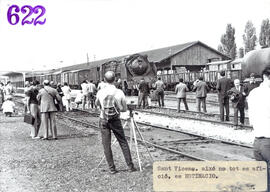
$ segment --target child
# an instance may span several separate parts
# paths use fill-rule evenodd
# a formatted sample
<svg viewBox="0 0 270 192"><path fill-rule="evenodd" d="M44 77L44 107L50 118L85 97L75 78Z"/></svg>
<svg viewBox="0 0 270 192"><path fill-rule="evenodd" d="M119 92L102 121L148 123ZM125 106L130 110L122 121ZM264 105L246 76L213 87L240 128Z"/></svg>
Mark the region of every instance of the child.
<svg viewBox="0 0 270 192"><path fill-rule="evenodd" d="M7 97L5 102L4 102L2 106L3 112L6 116L11 117L12 113L16 112L15 111L15 103L13 102L11 97Z"/></svg>
<svg viewBox="0 0 270 192"><path fill-rule="evenodd" d="M77 95L75 99L75 103L77 104L77 108L79 108L79 105L82 104L83 95L81 90Z"/></svg>

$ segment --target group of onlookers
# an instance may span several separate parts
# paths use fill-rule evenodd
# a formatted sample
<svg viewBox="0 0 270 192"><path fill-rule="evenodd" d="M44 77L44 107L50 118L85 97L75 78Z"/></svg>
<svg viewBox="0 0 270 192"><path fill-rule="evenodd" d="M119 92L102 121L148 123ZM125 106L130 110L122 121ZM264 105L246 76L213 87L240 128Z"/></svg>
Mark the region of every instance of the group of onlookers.
<svg viewBox="0 0 270 192"><path fill-rule="evenodd" d="M220 111L220 121L229 121L230 117L229 116L230 110L229 103L232 102L232 106L234 110L234 125L238 127L238 113L240 113L240 126L244 125L245 117L245 108L248 107L246 99L252 89L256 88L259 85L256 83L254 73L251 73L249 83L242 85L239 79L235 79L233 82L229 77L225 77L225 71L220 71L220 77L217 82L216 88L217 92ZM207 93L211 90L205 81L204 83L202 76L199 79L194 82L193 87L191 91L195 91L196 103L197 111L201 112L201 104L204 113L207 113L206 106L206 101ZM180 106L182 100L186 110L189 110L186 100L187 95L186 92L190 91L185 83L183 83L183 79L181 77L179 80L179 84L176 85L175 89L176 97L178 101L177 106L177 112L180 112ZM225 114L223 113L225 108Z"/></svg>
<svg viewBox="0 0 270 192"><path fill-rule="evenodd" d="M251 73L249 82L245 85L241 84L239 79L235 79L232 84L232 80L229 78L225 77L225 71L221 71L221 74L220 72L221 77L217 82L217 87L220 110L220 120L224 122L224 107L225 109L225 121L229 121L229 105L230 101L232 102L232 106L234 110L234 125L238 127L238 115L240 112L240 127L241 125L242 127L245 122L245 108L247 108L248 107L246 99L247 99L249 94L252 90L258 86L258 85L255 80L255 76L254 73Z"/></svg>
<svg viewBox="0 0 270 192"><path fill-rule="evenodd" d="M225 71L220 72L221 77L217 82L216 90L217 89L220 108L220 121L229 121L229 104L231 101L234 109L234 124L238 126L238 114L240 111L240 125L244 124L244 119L245 115L244 110L247 106L246 101L248 95L249 117L256 137L254 143L254 152L256 160L261 160L270 161L270 133L269 129L270 119L270 66L264 69L262 73L263 81L257 89L254 74L250 74L250 82L245 86L240 84L239 78L233 81L229 78L225 77ZM97 87L93 82L85 80L81 85L82 90L77 96L75 101L78 105L81 104L84 110L86 104L88 108L100 107L100 120L99 124L101 132L102 143L104 148L104 153L111 173L114 174L117 172L114 162L111 147L111 132L113 132L120 145L130 172L135 170L130 151L123 129L120 118L120 113L127 110L125 95L120 86L121 81L116 81L120 84L114 84L115 80L115 76L114 72L110 71L105 74L104 82L100 82ZM57 133L55 115L58 110L56 104L63 104L68 112L71 108L71 90L66 82L62 88L59 83L56 87L46 79L41 87L38 81L33 81L31 85L26 83L25 91L26 99L26 110L30 112L34 119L33 126L31 130L31 137L35 139L39 138L39 131L41 126L44 131L43 139L48 141L50 131L52 135L52 139L57 139ZM209 88L201 76L199 79L195 81L191 90L196 92L197 110L201 112L201 105L205 113L207 112L206 107L206 99ZM180 104L182 100L186 110L189 110L186 98L186 92L190 91L181 77L175 88L176 97L178 101L177 106L177 112L180 112ZM147 100L150 90L149 84L142 78L138 86L139 93L138 98L138 106L147 107ZM160 107L164 107L164 93L165 85L159 77L158 79L152 86L155 90L158 101ZM12 87L9 82L5 87L0 82L0 104L5 100L9 103L12 93Z"/></svg>
<svg viewBox="0 0 270 192"><path fill-rule="evenodd" d="M155 83L154 82L150 88L150 86L148 82L146 82L144 78L141 79L137 87L138 93L138 108L144 108L142 109L149 107L151 100L149 96L150 94L150 89L154 89L155 90L154 94L155 94L156 99L158 102L159 107L164 107L164 95L165 85L161 78L159 77L157 81Z"/></svg>
<svg viewBox="0 0 270 192"><path fill-rule="evenodd" d="M43 85L42 85L36 80L32 81L34 82L28 83L30 82L25 82L25 87L24 91L25 95L25 99L26 113L30 113L34 120L32 125L30 136L34 139L39 139L48 140L49 136L49 129L53 139L57 139L57 131L56 124L55 115L57 111L65 111L63 110L69 111L72 109L71 104L71 90L68 84L67 85L66 81L62 87L58 82L57 86L53 81L44 80ZM40 138L39 134L40 127L42 127L44 134Z"/></svg>
<svg viewBox="0 0 270 192"><path fill-rule="evenodd" d="M185 83L184 83L182 78L179 79L179 83L176 85L175 90L177 101L177 111L179 114L180 110L181 101L183 101L185 108L185 110L189 110L189 108L186 99L188 90L189 91L195 91L196 101L196 105L197 111L201 112L201 108L202 108L204 113L206 113L207 112L206 107L206 101L207 93L208 93L210 89L206 83L207 82L204 82L202 77L199 77L193 84L193 88L190 90Z"/></svg>
<svg viewBox="0 0 270 192"><path fill-rule="evenodd" d="M57 133L56 126L55 113L59 110L59 106L63 104L62 99L58 92L54 83L44 79L43 85L40 85L39 81L35 80L30 83L26 82L25 85L26 85L24 90L25 96L26 113L30 113L33 119L32 127L30 132L30 136L34 139L39 139L48 140L49 136L49 129L52 135L52 139L57 139ZM44 132L42 137L39 136L41 126Z"/></svg>
<svg viewBox="0 0 270 192"><path fill-rule="evenodd" d="M100 89L100 87L104 86L104 82L102 81L99 85L97 89L96 86L91 79L90 82L88 80L84 80L81 85L81 91L77 96L75 100L75 101L77 104L78 107L81 102L82 106L82 109L85 109L85 104L87 107L88 108L94 108L95 106L94 102L95 100L95 96L98 89Z"/></svg>

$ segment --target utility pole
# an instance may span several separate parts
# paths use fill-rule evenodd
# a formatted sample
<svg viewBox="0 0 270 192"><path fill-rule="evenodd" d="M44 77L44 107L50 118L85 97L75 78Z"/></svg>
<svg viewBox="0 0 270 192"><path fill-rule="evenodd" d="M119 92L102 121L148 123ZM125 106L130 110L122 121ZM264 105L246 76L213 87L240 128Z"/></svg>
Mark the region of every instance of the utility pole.
<svg viewBox="0 0 270 192"><path fill-rule="evenodd" d="M87 64L89 67L89 57L87 52Z"/></svg>

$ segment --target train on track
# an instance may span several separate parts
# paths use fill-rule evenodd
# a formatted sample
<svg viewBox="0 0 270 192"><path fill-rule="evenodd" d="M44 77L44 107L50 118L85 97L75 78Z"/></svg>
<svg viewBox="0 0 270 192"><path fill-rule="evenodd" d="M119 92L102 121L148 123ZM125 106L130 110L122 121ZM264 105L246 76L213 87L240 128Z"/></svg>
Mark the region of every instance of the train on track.
<svg viewBox="0 0 270 192"><path fill-rule="evenodd" d="M189 88L192 88L193 82L200 77L203 77L205 82L207 82L209 87L215 90L216 84L219 77L220 79L219 73L222 69L226 72L226 76L232 79L232 80L236 79L240 79L244 83L248 81L251 73L255 73L256 81L259 82L262 80L260 76L263 69L266 65L270 65L270 48L265 48L263 49L250 51L250 52L246 54L244 58L237 59L233 60L217 61L211 62L206 64L204 70L191 72L189 71L183 71L171 70L164 74L157 74L167 85L168 89L173 90L175 86L179 81L181 77L184 81L184 82L188 84Z"/></svg>
<svg viewBox="0 0 270 192"><path fill-rule="evenodd" d="M185 83L188 84L189 88L192 88L193 82L201 76L205 78L204 79L214 91L218 77L221 70L225 70L227 76L233 79L237 78L243 81L249 77L250 73L255 73L258 82L259 81L261 72L266 65L270 65L270 48L265 48L263 49L251 51L246 54L244 58L233 60L217 61L213 61L206 64L204 69L197 71L186 71L183 66L179 69L163 71L157 67L155 63L148 60L147 55L139 54L135 54L128 56L124 56L107 59L61 68L39 73L37 72L33 72L28 75L24 75L26 78L18 78L18 80L11 81L15 87L22 87L24 81L30 81L37 80L42 82L46 79L62 84L66 81L72 89L80 89L80 84L85 80L91 80L95 83L100 82L104 77L106 71L111 70L115 72L116 76L116 80L121 79L121 84L123 89L129 90L129 94L136 90L136 86L143 77L149 83L150 87L159 76L166 84L166 90L174 90L175 86L179 81L180 78L183 78Z"/></svg>
<svg viewBox="0 0 270 192"><path fill-rule="evenodd" d="M36 80L42 82L46 79L50 81L65 83L63 82L67 82L72 89L79 89L81 84L84 80L93 81L94 83L98 83L104 79L104 74L108 71L114 71L116 75L116 82L120 82L123 88L127 88L131 89L135 85L143 78L150 83L155 81L157 71L156 66L152 63L148 61L147 55L138 54L134 54L129 56L120 58L119 59L105 60L98 62L93 63L86 65L79 65L74 67L70 69L62 69L50 71L44 74L36 74L29 77L25 79L29 81ZM117 81L121 78L121 82Z"/></svg>

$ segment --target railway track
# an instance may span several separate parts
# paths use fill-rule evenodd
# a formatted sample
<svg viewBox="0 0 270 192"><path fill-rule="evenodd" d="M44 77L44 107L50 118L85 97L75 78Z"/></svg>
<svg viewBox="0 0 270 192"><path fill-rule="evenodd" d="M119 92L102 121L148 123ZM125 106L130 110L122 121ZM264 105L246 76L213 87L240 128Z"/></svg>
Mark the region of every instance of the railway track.
<svg viewBox="0 0 270 192"><path fill-rule="evenodd" d="M253 146L245 144L238 143L230 141L214 138L209 138L209 137L186 131L180 130L171 129L164 126L158 125L154 125L149 123L141 122L137 122L137 124L144 126L151 126L160 129L166 130L168 131L182 133L187 134L193 136L200 137L202 138L215 140L220 142L232 145L235 145L244 147L249 148L253 148ZM95 112L97 111L92 112L85 110L78 110L81 111L86 112L92 115L99 115ZM213 121L209 120L201 120L203 121L211 123L213 123ZM193 120L197 120L199 119L195 118L187 118ZM218 124L222 124L222 122L218 122ZM137 110L140 111L144 111L142 110ZM157 114L159 115L161 114L159 113ZM152 114L156 114L157 113L154 113ZM148 112L147 110L146 112ZM164 115L163 113L162 115ZM214 123L216 123L215 121ZM231 125L230 123L229 125ZM200 121L200 118L199 120Z"/></svg>
<svg viewBox="0 0 270 192"><path fill-rule="evenodd" d="M212 160L213 158L208 159L210 155L207 157L195 154L203 149L207 149L210 145L210 150L214 148L226 148L229 146L240 153L244 150L250 151L248 155L243 159L252 159L252 151L253 151L251 146L243 145L231 142L228 142L202 136L181 131L177 131L147 124L141 123L137 123L143 133L145 141L145 143L149 146L176 154L176 155L187 158L191 160L197 160L201 161ZM59 113L58 116L60 118L65 118L71 120L77 124L79 123L85 126L94 128L94 129L98 130L98 119L93 124L93 120L90 122L87 121L87 116L98 117L96 112L83 111L79 111L82 117L78 118L80 115L78 114L71 116L68 114L63 114ZM225 159L231 158L235 160L238 158L244 158L237 155L237 157L232 157L236 155L226 155L218 154L218 156L215 160ZM159 135L163 138L154 139L151 137L154 135ZM129 129L125 129L126 135L129 135ZM143 143L143 140L137 139L139 143ZM194 151L190 154L190 149Z"/></svg>
<svg viewBox="0 0 270 192"><path fill-rule="evenodd" d="M227 122L225 121L223 122L219 121L219 114L213 114L203 113L195 111L185 111L181 110L180 113L177 113L176 109L168 108L164 108L152 107L149 109L136 109L136 111L147 112L157 115L162 115L170 117L179 117L197 121L207 122L215 124L222 125L234 126L235 125L231 122ZM246 124L241 127L244 129L251 129L253 128L249 125L245 125L249 122L249 118L245 118L245 122Z"/></svg>
<svg viewBox="0 0 270 192"><path fill-rule="evenodd" d="M211 138L204 136L184 131L175 130L160 126L156 125L152 125L148 123L139 122L138 125L143 132L144 133L145 141L140 140L142 139L137 139L137 141L141 143L145 142L149 146L175 154L176 156L180 156L192 160L206 161L207 160L214 160L208 157L212 155L205 156L197 155L203 149L211 148L208 151L212 149L223 148L228 148L228 146L233 148L241 154L241 151L247 150L251 153L243 159L252 159L251 151L253 151L251 146L223 140L219 139ZM81 124L85 127L90 127L98 131L98 115L97 111L87 111L77 110L77 112L63 113L57 113L57 117L61 119L67 119L77 124ZM224 160L231 158L235 160L244 158L238 155L227 155L218 154L217 160L223 159ZM166 138L153 139L152 135L158 135L162 136L166 135ZM89 116L94 117L96 120L91 119L91 122L87 121ZM129 130L125 128L126 135L129 135ZM17 100L16 102L23 104L22 102ZM224 151L223 149L219 151ZM192 150L192 153L189 152ZM152 131L145 131L150 130Z"/></svg>
<svg viewBox="0 0 270 192"><path fill-rule="evenodd" d="M219 106L219 103L215 101L211 100L207 100L206 102L208 102L206 104L217 106ZM178 100L174 97L176 96L168 96L168 94L165 98L167 100L176 101ZM196 99L194 98L190 98L186 97L188 98L186 99L188 103L196 103Z"/></svg>
<svg viewBox="0 0 270 192"><path fill-rule="evenodd" d="M187 154L188 153L183 153L179 151L164 147L148 141L144 141L140 139L137 139L137 141L141 143L145 143L149 145L150 146L167 151L171 152L172 153L186 157L190 158L189 159L202 161L206 161L205 159L191 155ZM85 126L90 127L96 130L100 130L99 129L98 125L92 123L86 122L88 121L79 120L73 117L70 117L66 115L61 114L57 114L57 116L61 118L65 118L75 122L81 124ZM130 139L130 136L125 136L129 139ZM128 132L127 130L126 132Z"/></svg>
<svg viewBox="0 0 270 192"><path fill-rule="evenodd" d="M146 109L149 111L158 112L166 114L170 114L172 116L192 117L197 117L201 119L211 119L215 121L219 122L222 124L224 122L220 122L220 116L219 112L219 104L217 103L214 105L212 105L213 109L211 109L211 105L207 101L206 105L208 105L207 109L208 108L210 112L206 113L195 111L195 109L186 111L187 110L180 110L180 113L177 113L177 108L176 110L177 102L175 96L172 96L172 99L167 99L169 98L165 97L165 103L166 107L159 108L157 102L158 101L153 101L151 105L150 109ZM244 128L252 128L249 124L249 119L246 115L245 119ZM232 125L234 117L231 113L230 116L230 121L224 121L225 125L227 123ZM127 100L130 100L137 104L137 98L131 97L127 97ZM231 109L229 110L233 111L232 107L230 107ZM194 98L194 100L194 105L196 102ZM195 106L190 107L194 109ZM240 122L240 115L238 118Z"/></svg>
<svg viewBox="0 0 270 192"><path fill-rule="evenodd" d="M206 114L194 111L184 111L180 113L177 113L175 109L167 108L150 107L152 108L150 109L136 109L135 111L152 114L158 116L165 116L171 118L181 118L193 121L209 123L211 125L209 126L215 125L219 125L223 126L232 127L234 126L233 123L229 122L220 122L219 119L219 115L213 114ZM249 130L252 130L252 127L248 125L242 125L244 126L238 128Z"/></svg>

